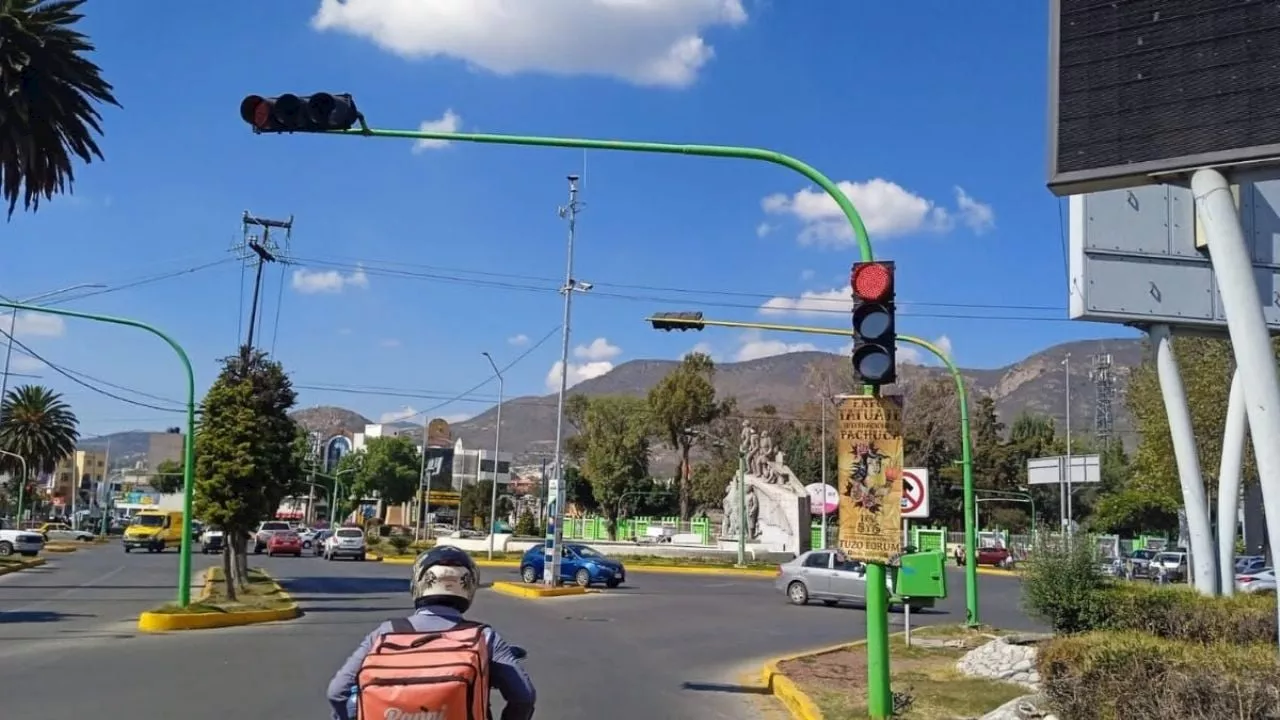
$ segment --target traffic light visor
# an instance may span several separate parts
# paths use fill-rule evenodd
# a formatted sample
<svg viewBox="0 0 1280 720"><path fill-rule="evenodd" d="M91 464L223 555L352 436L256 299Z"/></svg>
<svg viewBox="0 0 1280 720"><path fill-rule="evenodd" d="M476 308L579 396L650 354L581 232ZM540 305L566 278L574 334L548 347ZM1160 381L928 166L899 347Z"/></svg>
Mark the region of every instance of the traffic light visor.
<svg viewBox="0 0 1280 720"><path fill-rule="evenodd" d="M893 336L894 324L893 316L884 305L876 304L864 304L854 310L853 319L854 332L862 339L873 342Z"/></svg>
<svg viewBox="0 0 1280 720"><path fill-rule="evenodd" d="M873 263L859 263L854 266L851 273L851 286L855 298L866 301L877 301L883 299L892 290L893 274L890 268L886 264L871 262Z"/></svg>
<svg viewBox="0 0 1280 720"><path fill-rule="evenodd" d="M877 383L891 376L894 371L894 357L885 348L877 345L870 344L857 347L852 356L852 362L854 370L857 376L870 383Z"/></svg>

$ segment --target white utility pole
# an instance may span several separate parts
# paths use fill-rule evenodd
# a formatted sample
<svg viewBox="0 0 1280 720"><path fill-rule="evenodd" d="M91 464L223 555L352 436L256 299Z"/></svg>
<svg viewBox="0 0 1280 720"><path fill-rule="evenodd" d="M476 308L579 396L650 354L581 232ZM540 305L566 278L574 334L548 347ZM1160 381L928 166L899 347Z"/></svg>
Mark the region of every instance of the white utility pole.
<svg viewBox="0 0 1280 720"><path fill-rule="evenodd" d="M493 559L496 528L498 489L499 458L501 434L502 410L504 399L504 378L489 352L482 352L483 356L487 359L498 379L499 389L495 430L492 491L491 496L491 509L489 523L488 559Z"/></svg>
<svg viewBox="0 0 1280 720"><path fill-rule="evenodd" d="M563 460L562 456L564 409L567 387L568 366L571 336L571 311L573 293L589 291L593 285L574 279L574 246L576 238L576 217L582 206L578 199L579 175L571 174L567 176L569 186L569 203L559 209L559 216L568 220L566 272L565 282L560 291L564 297L562 327L562 349L560 363L560 381L558 395L552 477L554 481L549 487L555 487L555 497L549 497L548 502L555 512L550 514L546 532L547 553L544 557L544 585L555 586L559 580L561 532L564 514Z"/></svg>
<svg viewBox="0 0 1280 720"><path fill-rule="evenodd" d="M1073 514L1072 489L1072 451L1070 362L1071 356L1068 352L1063 362L1064 368L1065 390L1065 469L1064 473L1065 479L1062 508L1065 530L1069 537L1073 535L1072 524Z"/></svg>
<svg viewBox="0 0 1280 720"><path fill-rule="evenodd" d="M822 493L821 499L822 505L821 532L821 549L827 549L828 538L827 487L826 420L827 399L824 395L821 400L822 407L821 424L821 471Z"/></svg>

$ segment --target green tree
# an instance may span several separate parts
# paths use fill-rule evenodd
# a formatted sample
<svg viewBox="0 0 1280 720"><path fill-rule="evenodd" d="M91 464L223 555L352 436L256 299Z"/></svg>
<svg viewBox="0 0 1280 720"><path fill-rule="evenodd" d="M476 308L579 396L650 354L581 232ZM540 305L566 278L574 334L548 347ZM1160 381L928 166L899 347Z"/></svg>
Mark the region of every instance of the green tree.
<svg viewBox="0 0 1280 720"><path fill-rule="evenodd" d="M338 480L339 488L337 495L338 518L344 518L350 515L357 507L362 500L366 499L372 495L361 495L362 488L358 486L358 480L361 476L365 459L365 453L361 451L342 454L336 469L330 470Z"/></svg>
<svg viewBox="0 0 1280 720"><path fill-rule="evenodd" d="M6 0L0 3L0 188L11 218L21 196L25 210L37 210L42 197L48 199L71 188L74 181L73 155L85 163L104 158L94 136L102 134L101 118L95 104L118 105L112 86L101 77L101 69L85 57L95 49L86 36L75 28L83 17L79 11L85 0Z"/></svg>
<svg viewBox="0 0 1280 720"><path fill-rule="evenodd" d="M523 537L537 537L542 535L538 522L531 511L526 507L520 512L514 531L515 535Z"/></svg>
<svg viewBox="0 0 1280 720"><path fill-rule="evenodd" d="M152 486L157 492L168 494L180 492L183 488L184 480L184 472L183 463L175 460L164 460L157 465L155 473L151 481Z"/></svg>
<svg viewBox="0 0 1280 720"><path fill-rule="evenodd" d="M408 437L404 436L370 438L361 452L363 456L354 475L353 490L363 498L377 496L387 503L393 505L407 502L415 496L419 485L421 459L418 449Z"/></svg>
<svg viewBox="0 0 1280 720"><path fill-rule="evenodd" d="M493 486L493 480L481 480L477 482L464 485L460 492L459 511L462 518L481 518L483 523L487 525L491 510Z"/></svg>
<svg viewBox="0 0 1280 720"><path fill-rule="evenodd" d="M29 502L35 499L33 484L35 475L53 472L59 462L73 453L79 438L78 419L61 395L42 386L24 385L9 390L0 403L0 449L23 457L29 477L16 481L25 483L24 493ZM0 469L16 479L21 473L22 464L10 455L0 455ZM7 494L17 497L17 484L11 481L14 486Z"/></svg>
<svg viewBox="0 0 1280 720"><path fill-rule="evenodd" d="M588 513L597 511L599 506L594 497L591 483L585 478L577 467L566 465L564 476L566 503L576 506L583 511Z"/></svg>
<svg viewBox="0 0 1280 720"><path fill-rule="evenodd" d="M268 359L266 355L244 346L238 355L224 359L222 370L204 399L196 439L196 482L195 515L207 523L223 529L229 541L224 550L223 561L228 597L235 597L236 589L246 583L245 538L258 521L274 513L282 493L300 474L295 451L297 424L287 415L297 398L280 364Z"/></svg>
<svg viewBox="0 0 1280 720"><path fill-rule="evenodd" d="M582 414L574 419L581 432L568 443L570 453L592 485L593 495L606 519L611 539L616 539L620 503L625 493L633 490L647 478L651 433L653 426L648 403L641 399L623 396L603 396L589 399L577 407Z"/></svg>
<svg viewBox="0 0 1280 720"><path fill-rule="evenodd" d="M648 404L652 420L660 431L664 441L679 454L679 503L681 520L688 520L691 514L690 495L691 472L690 453L697 439L689 430L705 428L722 413L724 407L716 402L716 392L712 382L715 370L714 363L708 355L695 352L685 356L679 365L665 376L648 394Z"/></svg>

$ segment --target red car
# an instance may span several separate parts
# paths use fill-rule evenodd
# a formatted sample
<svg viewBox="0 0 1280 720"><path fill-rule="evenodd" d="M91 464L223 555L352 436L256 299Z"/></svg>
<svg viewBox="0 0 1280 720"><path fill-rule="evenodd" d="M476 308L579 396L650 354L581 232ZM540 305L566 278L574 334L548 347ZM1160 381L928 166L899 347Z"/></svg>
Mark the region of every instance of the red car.
<svg viewBox="0 0 1280 720"><path fill-rule="evenodd" d="M267 554L269 557L282 554L285 555L292 555L296 557L301 557L303 553L303 544L302 540L298 534L291 532L278 532L271 535L267 544Z"/></svg>

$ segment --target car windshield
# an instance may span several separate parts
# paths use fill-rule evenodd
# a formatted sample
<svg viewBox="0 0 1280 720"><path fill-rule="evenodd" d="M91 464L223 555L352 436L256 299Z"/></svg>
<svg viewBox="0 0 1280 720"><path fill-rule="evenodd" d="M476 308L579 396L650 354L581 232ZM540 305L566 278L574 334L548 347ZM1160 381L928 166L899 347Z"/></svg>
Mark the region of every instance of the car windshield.
<svg viewBox="0 0 1280 720"><path fill-rule="evenodd" d="M356 529L345 529L336 531L336 536L340 538L359 538L363 536L363 531Z"/></svg>
<svg viewBox="0 0 1280 720"><path fill-rule="evenodd" d="M133 526L151 527L161 527L164 523L164 517L159 515L135 515L131 523Z"/></svg>
<svg viewBox="0 0 1280 720"><path fill-rule="evenodd" d="M277 531L288 530L290 529L287 523L283 522L264 522L261 529L264 530Z"/></svg>
<svg viewBox="0 0 1280 720"><path fill-rule="evenodd" d="M1155 561L1159 563L1180 563L1182 559L1180 555L1173 553L1161 553L1155 557Z"/></svg>
<svg viewBox="0 0 1280 720"><path fill-rule="evenodd" d="M574 546L570 546L569 549L573 550L580 556L586 558L603 558L604 555L590 547L583 545L578 545Z"/></svg>
<svg viewBox="0 0 1280 720"><path fill-rule="evenodd" d="M1137 550L1132 555L1133 559L1150 560L1156 555L1156 551L1146 550Z"/></svg>

